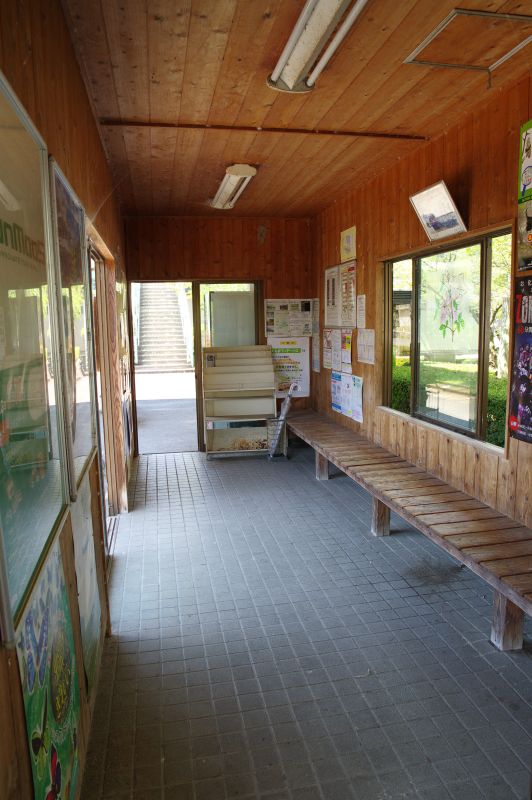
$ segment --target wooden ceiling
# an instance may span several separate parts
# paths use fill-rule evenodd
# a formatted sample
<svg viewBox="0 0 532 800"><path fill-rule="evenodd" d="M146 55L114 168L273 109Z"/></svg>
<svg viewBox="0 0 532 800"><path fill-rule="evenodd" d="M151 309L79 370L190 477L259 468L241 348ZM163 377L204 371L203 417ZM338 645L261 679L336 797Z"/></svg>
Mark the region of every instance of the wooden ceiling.
<svg viewBox="0 0 532 800"><path fill-rule="evenodd" d="M63 0L65 13L125 213L130 215L199 214L294 216L314 214L352 186L360 184L456 122L458 117L531 68L532 43L492 73L490 86L486 72L405 64L404 60L454 8L532 15L532 0L505 2L498 0L371 0L311 92L303 95L282 94L265 85L305 0ZM469 52L484 66L489 47L497 58L531 33L528 23L499 23L471 17L453 21L420 58L428 53L456 63ZM232 211L213 211L209 205L229 164L238 162L254 164L259 170ZM385 135L381 136L316 134L315 129Z"/></svg>

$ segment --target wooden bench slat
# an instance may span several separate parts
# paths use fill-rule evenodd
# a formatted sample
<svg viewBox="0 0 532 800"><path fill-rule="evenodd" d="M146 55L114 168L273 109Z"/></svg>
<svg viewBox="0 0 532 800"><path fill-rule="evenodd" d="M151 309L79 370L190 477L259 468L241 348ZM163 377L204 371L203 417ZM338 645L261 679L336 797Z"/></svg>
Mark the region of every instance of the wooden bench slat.
<svg viewBox="0 0 532 800"><path fill-rule="evenodd" d="M458 522L466 522L494 518L507 519L498 512L488 507L484 506L483 508L473 510L465 511L448 512L441 514L428 515L419 517L420 521L432 526L440 524Z"/></svg>
<svg viewBox="0 0 532 800"><path fill-rule="evenodd" d="M452 544L459 549L464 549L468 547L472 547L516 541L525 540L532 538L532 529L521 527L513 528L495 531L489 531L451 535L445 537L446 541Z"/></svg>
<svg viewBox="0 0 532 800"><path fill-rule="evenodd" d="M440 503L444 504L449 502L470 501L474 499L461 492L450 492L447 486L446 491L429 493L416 495L415 490L404 490L409 492L408 496L404 497L401 496L397 497L395 493L401 490L387 492L393 500L395 504L401 507L407 507L417 505L431 505L435 503Z"/></svg>
<svg viewBox="0 0 532 800"><path fill-rule="evenodd" d="M463 552L469 555L479 562L485 562L493 559L506 559L528 555L532 555L532 538L525 541L502 543L492 545L462 548Z"/></svg>
<svg viewBox="0 0 532 800"><path fill-rule="evenodd" d="M503 582L508 584L514 588L523 591L528 592L532 592L532 575L528 573L520 574L508 576L502 578Z"/></svg>
<svg viewBox="0 0 532 800"><path fill-rule="evenodd" d="M509 558L497 560L487 560L479 563L485 567L489 568L489 571L501 578L524 573L532 573L532 557L528 556L522 556L524 557Z"/></svg>
<svg viewBox="0 0 532 800"><path fill-rule="evenodd" d="M493 518L488 520L479 520L472 522L451 523L437 524L433 526L433 530L438 534L444 537L459 533L478 532L502 530L521 527L519 523L505 518Z"/></svg>
<svg viewBox="0 0 532 800"><path fill-rule="evenodd" d="M472 499L460 500L451 500L447 502L427 504L405 505L401 506L407 511L414 516L426 514L434 514L436 513L486 508L485 504Z"/></svg>
<svg viewBox="0 0 532 800"><path fill-rule="evenodd" d="M393 499L395 503L400 504L403 499L409 503L413 497L418 497L420 501L424 496L435 496L441 494L455 493L451 487L436 478L432 478L436 483L417 488L402 488L392 489L387 492L388 496ZM464 493L458 492L456 494L467 497Z"/></svg>

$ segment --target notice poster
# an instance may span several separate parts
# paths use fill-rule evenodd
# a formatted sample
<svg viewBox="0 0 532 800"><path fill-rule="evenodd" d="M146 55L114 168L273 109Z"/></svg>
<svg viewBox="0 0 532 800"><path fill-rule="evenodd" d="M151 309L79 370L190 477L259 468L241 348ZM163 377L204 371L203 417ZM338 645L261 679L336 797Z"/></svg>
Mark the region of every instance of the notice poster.
<svg viewBox="0 0 532 800"><path fill-rule="evenodd" d="M341 371L350 374L352 371L352 338L353 334L352 329L348 328L341 329Z"/></svg>
<svg viewBox="0 0 532 800"><path fill-rule="evenodd" d="M352 261L340 266L341 304L341 325L353 328L357 326L356 291L356 262Z"/></svg>
<svg viewBox="0 0 532 800"><path fill-rule="evenodd" d="M357 327L364 329L366 326L366 295L357 295Z"/></svg>
<svg viewBox="0 0 532 800"><path fill-rule="evenodd" d="M353 376L343 373L341 375L341 413L350 418L352 417L353 407L352 409L353 403L352 390L353 386L352 377Z"/></svg>
<svg viewBox="0 0 532 800"><path fill-rule="evenodd" d="M532 277L516 279L514 304L515 312L514 344L510 398L509 421L510 432L511 436L522 441L532 442Z"/></svg>
<svg viewBox="0 0 532 800"><path fill-rule="evenodd" d="M341 414L342 409L342 373L333 371L331 374L331 397L332 409Z"/></svg>
<svg viewBox="0 0 532 800"><path fill-rule="evenodd" d="M319 336L320 330L320 303L319 299L312 299L312 336Z"/></svg>
<svg viewBox="0 0 532 800"><path fill-rule="evenodd" d="M375 331L372 329L359 329L357 333L357 358L358 362L374 365L375 361Z"/></svg>
<svg viewBox="0 0 532 800"><path fill-rule="evenodd" d="M352 375L352 419L357 422L362 423L363 421L363 380L361 377Z"/></svg>
<svg viewBox="0 0 532 800"><path fill-rule="evenodd" d="M266 299L265 304L265 324L266 336L272 335L279 336L312 336L313 308L314 299L288 300Z"/></svg>
<svg viewBox="0 0 532 800"><path fill-rule="evenodd" d="M353 226L340 232L340 260L342 263L356 258L356 226Z"/></svg>
<svg viewBox="0 0 532 800"><path fill-rule="evenodd" d="M521 271L532 269L532 199L531 201L522 203L518 205L517 240L518 270Z"/></svg>
<svg viewBox="0 0 532 800"><path fill-rule="evenodd" d="M341 371L342 367L342 334L341 329L333 329L331 333L332 347L332 369L337 371Z"/></svg>
<svg viewBox="0 0 532 800"><path fill-rule="evenodd" d="M323 367L327 369L332 369L332 329L323 329Z"/></svg>
<svg viewBox="0 0 532 800"><path fill-rule="evenodd" d="M324 323L327 327L340 325L341 311L341 299L340 284L339 267L335 266L325 270L325 285L324 289L325 305L325 316Z"/></svg>
<svg viewBox="0 0 532 800"><path fill-rule="evenodd" d="M77 745L80 719L80 698L71 617L59 544L57 540L42 568L16 632L17 654L20 672L35 798L59 798L69 800L76 796L79 768Z"/></svg>
<svg viewBox="0 0 532 800"><path fill-rule="evenodd" d="M312 371L320 373L320 339L319 335L312 337Z"/></svg>
<svg viewBox="0 0 532 800"><path fill-rule="evenodd" d="M308 397L310 393L310 386L309 339L305 337L298 337L286 338L269 336L267 342L272 348L272 357L276 386L276 397L285 397L292 382L298 383L299 387L293 394L294 397Z"/></svg>
<svg viewBox="0 0 532 800"><path fill-rule="evenodd" d="M530 120L521 126L520 135L519 163L518 184L518 203L527 202L532 199L532 120Z"/></svg>

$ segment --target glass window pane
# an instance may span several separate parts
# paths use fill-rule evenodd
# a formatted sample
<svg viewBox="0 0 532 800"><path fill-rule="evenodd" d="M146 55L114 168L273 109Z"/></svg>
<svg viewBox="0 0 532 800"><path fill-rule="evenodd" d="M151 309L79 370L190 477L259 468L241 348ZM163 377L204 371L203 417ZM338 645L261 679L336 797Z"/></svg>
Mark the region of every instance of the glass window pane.
<svg viewBox="0 0 532 800"><path fill-rule="evenodd" d="M491 238L491 265L490 308L487 320L489 327L488 386L487 398L486 441L502 447L505 443L506 406L509 369L510 289L512 246L511 233Z"/></svg>
<svg viewBox="0 0 532 800"><path fill-rule="evenodd" d="M410 414L411 376L411 319L412 297L412 261L408 259L394 263L392 269L392 349L391 408Z"/></svg>
<svg viewBox="0 0 532 800"><path fill-rule="evenodd" d="M96 442L93 410L91 404L91 359L89 353L88 316L89 312L83 269L83 214L58 173L54 170L54 184L61 281L62 305L66 359L67 395L68 399L67 420L71 434L73 449L76 482Z"/></svg>
<svg viewBox="0 0 532 800"><path fill-rule="evenodd" d="M472 432L476 431L477 417L477 401L481 246L475 245L422 258L420 262L418 285L418 351L419 355L416 411L436 421Z"/></svg>
<svg viewBox="0 0 532 800"><path fill-rule="evenodd" d="M13 611L18 607L64 502L58 444L49 296L45 251L41 168L43 154L6 98L0 94L0 151L2 155L0 170L0 517L6 555L10 598Z"/></svg>

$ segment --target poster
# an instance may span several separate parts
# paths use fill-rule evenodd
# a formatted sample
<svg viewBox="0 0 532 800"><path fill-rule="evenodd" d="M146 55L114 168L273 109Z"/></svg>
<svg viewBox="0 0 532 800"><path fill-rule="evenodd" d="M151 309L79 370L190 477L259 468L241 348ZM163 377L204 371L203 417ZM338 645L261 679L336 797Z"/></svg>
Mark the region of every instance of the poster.
<svg viewBox="0 0 532 800"><path fill-rule="evenodd" d="M514 303L515 313L515 332L510 397L509 424L511 436L522 441L532 442L532 277L516 278Z"/></svg>
<svg viewBox="0 0 532 800"><path fill-rule="evenodd" d="M75 797L79 770L77 743L80 717L80 696L74 649L74 639L59 543L57 539L45 562L16 632L17 654L21 679L35 797L39 800L46 798L69 800Z"/></svg>
<svg viewBox="0 0 532 800"><path fill-rule="evenodd" d="M343 328L341 331L341 371L350 374L352 371L352 329L348 328Z"/></svg>
<svg viewBox="0 0 532 800"><path fill-rule="evenodd" d="M319 334L312 337L312 371L320 373L320 339Z"/></svg>
<svg viewBox="0 0 532 800"><path fill-rule="evenodd" d="M340 260L342 263L356 258L356 225L342 231L340 235Z"/></svg>
<svg viewBox="0 0 532 800"><path fill-rule="evenodd" d="M341 371L342 367L342 334L341 329L334 329L331 331L332 349L332 369L337 371Z"/></svg>
<svg viewBox="0 0 532 800"><path fill-rule="evenodd" d="M319 336L320 330L320 303L319 299L312 299L312 336Z"/></svg>
<svg viewBox="0 0 532 800"><path fill-rule="evenodd" d="M518 271L532 269L532 200L518 205L517 240L518 266Z"/></svg>
<svg viewBox="0 0 532 800"><path fill-rule="evenodd" d="M276 386L276 397L285 397L292 382L298 382L299 388L293 393L293 397L308 397L310 393L310 386L309 339L305 337L282 338L269 336L267 342L272 348L272 356Z"/></svg>
<svg viewBox="0 0 532 800"><path fill-rule="evenodd" d="M364 363L373 365L375 362L375 331L372 329L359 329L357 335L357 359L360 363Z"/></svg>
<svg viewBox="0 0 532 800"><path fill-rule="evenodd" d="M352 375L341 373L341 386L340 390L341 394L341 413L350 418L352 417L353 406L352 399L353 392L352 391L353 386Z"/></svg>
<svg viewBox="0 0 532 800"><path fill-rule="evenodd" d="M323 329L323 367L327 369L332 369L332 329Z"/></svg>
<svg viewBox="0 0 532 800"><path fill-rule="evenodd" d="M352 375L352 419L357 422L362 423L363 421L363 380L361 377Z"/></svg>
<svg viewBox="0 0 532 800"><path fill-rule="evenodd" d="M353 328L357 326L356 291L356 262L353 261L340 266L341 302L341 325Z"/></svg>
<svg viewBox="0 0 532 800"><path fill-rule="evenodd" d="M73 535L78 593L78 598L83 655L89 698L95 683L100 640L101 620L101 609L96 570L89 475L87 473L78 489L77 500L71 507Z"/></svg>
<svg viewBox="0 0 532 800"><path fill-rule="evenodd" d="M342 377L341 373L333 371L331 374L331 395L332 409L340 413L342 409L342 399L341 395Z"/></svg>
<svg viewBox="0 0 532 800"><path fill-rule="evenodd" d="M518 186L518 203L527 202L532 199L532 120L530 120L521 126L520 135L519 163Z"/></svg>
<svg viewBox="0 0 532 800"><path fill-rule="evenodd" d="M362 295L357 295L357 327L364 329L366 326L366 294Z"/></svg>
<svg viewBox="0 0 532 800"><path fill-rule="evenodd" d="M313 305L316 301L309 299L294 299L288 300L266 299L265 304L265 316L266 336L272 335L279 336L312 336Z"/></svg>
<svg viewBox="0 0 532 800"><path fill-rule="evenodd" d="M338 265L325 270L325 287L324 291L325 301L325 316L324 323L326 327L340 325L341 309L341 296L339 283L340 279Z"/></svg>

